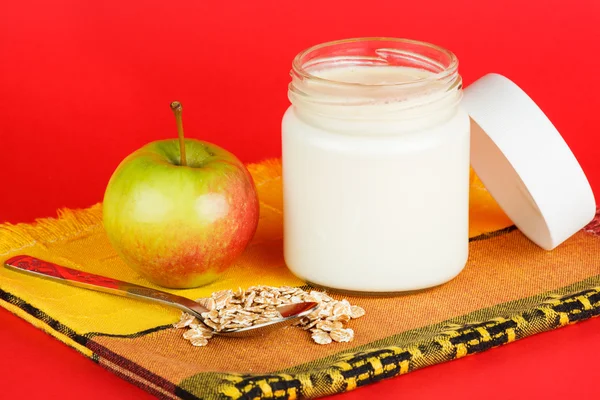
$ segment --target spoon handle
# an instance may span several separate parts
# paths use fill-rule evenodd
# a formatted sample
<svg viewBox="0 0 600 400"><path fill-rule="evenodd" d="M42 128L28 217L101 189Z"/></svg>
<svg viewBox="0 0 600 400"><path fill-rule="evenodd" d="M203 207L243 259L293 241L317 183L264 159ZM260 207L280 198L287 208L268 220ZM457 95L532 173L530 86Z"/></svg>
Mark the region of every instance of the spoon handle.
<svg viewBox="0 0 600 400"><path fill-rule="evenodd" d="M200 313L209 311L198 303L187 298L162 291L126 282L65 267L27 255L19 255L6 260L4 267L70 285L117 295L151 301L180 309L202 319Z"/></svg>

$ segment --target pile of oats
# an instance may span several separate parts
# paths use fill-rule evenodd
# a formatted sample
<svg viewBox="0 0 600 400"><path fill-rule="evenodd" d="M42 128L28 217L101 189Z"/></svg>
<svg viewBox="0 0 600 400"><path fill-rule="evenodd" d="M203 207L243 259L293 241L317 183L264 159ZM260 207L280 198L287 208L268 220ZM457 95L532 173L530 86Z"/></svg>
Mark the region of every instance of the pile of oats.
<svg viewBox="0 0 600 400"><path fill-rule="evenodd" d="M237 291L225 290L212 293L211 297L197 300L210 311L201 314L205 318L204 324L188 313L182 313L180 321L174 324L175 328L189 328L182 336L194 346L205 346L214 333L226 330L253 326L281 318L275 307L282 305L303 302L315 302L319 304L313 312L299 320L295 325L305 330L309 330L314 341L319 344L329 344L333 342L351 342L354 337L354 331L346 327L349 321L365 315L364 309L358 306L353 306L346 299L339 301L334 299L323 292L313 290L307 292L299 288L288 287L254 286L244 291L239 287Z"/></svg>

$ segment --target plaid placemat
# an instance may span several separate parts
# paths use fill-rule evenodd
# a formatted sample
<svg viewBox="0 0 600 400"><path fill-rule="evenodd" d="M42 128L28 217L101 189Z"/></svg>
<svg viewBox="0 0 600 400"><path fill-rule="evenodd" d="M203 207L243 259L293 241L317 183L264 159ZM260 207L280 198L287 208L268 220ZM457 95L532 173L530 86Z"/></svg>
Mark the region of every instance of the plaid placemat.
<svg viewBox="0 0 600 400"><path fill-rule="evenodd" d="M349 323L357 335L352 342L317 346L306 331L291 326L262 337L212 339L207 347L193 347L172 324L178 320L181 312L158 305L68 286L0 268L0 305L55 337L116 374L161 398L208 399L285 399L320 396L346 391L430 365L459 358L595 316L600 312L600 224L598 215L590 225L551 252L544 251L525 238L499 209L476 177L471 178L470 232L471 239L468 265L460 275L449 283L426 291L393 297L331 296L364 307L367 315ZM57 219L43 219L34 224L0 225L0 262L18 254L26 254L74 268L148 286L154 286L126 266L111 248L102 226L100 204L84 210L61 210ZM304 282L293 276L284 265L282 247L281 165L278 159L248 166L256 182L261 202L261 218L255 238L242 257L220 280L203 288L171 291L189 298L205 297L218 290L244 288L254 285L305 286Z"/></svg>

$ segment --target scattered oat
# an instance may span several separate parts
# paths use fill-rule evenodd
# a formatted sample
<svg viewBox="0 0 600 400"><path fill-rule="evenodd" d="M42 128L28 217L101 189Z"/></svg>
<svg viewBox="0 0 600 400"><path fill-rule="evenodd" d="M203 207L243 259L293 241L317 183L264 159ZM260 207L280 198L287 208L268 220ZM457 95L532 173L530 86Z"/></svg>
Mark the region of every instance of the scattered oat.
<svg viewBox="0 0 600 400"><path fill-rule="evenodd" d="M241 298L243 301L244 294L244 290L240 287L238 287L238 289L235 294L234 297L237 298Z"/></svg>
<svg viewBox="0 0 600 400"><path fill-rule="evenodd" d="M351 317L354 319L358 318L365 315L365 311L362 307L358 306L351 306Z"/></svg>
<svg viewBox="0 0 600 400"><path fill-rule="evenodd" d="M339 329L334 329L329 333L332 339L337 342L349 342L353 340L354 336L354 331L350 328L337 328Z"/></svg>
<svg viewBox="0 0 600 400"><path fill-rule="evenodd" d="M214 330L212 330L205 325L203 324L191 324L189 327L191 332L191 330L192 330L199 333L204 337L208 339L209 338L211 338L214 334ZM185 333L184 336L185 338Z"/></svg>
<svg viewBox="0 0 600 400"><path fill-rule="evenodd" d="M346 300L345 299L341 301L336 303L333 307L332 311L334 316L350 316L351 314L351 307L350 303Z"/></svg>
<svg viewBox="0 0 600 400"><path fill-rule="evenodd" d="M183 334L183 338L189 340L201 337L203 337L203 335L201 331L197 329L190 329Z"/></svg>
<svg viewBox="0 0 600 400"><path fill-rule="evenodd" d="M184 313L181 314L180 321L172 325L174 326L174 327L179 329L188 326L194 322L195 317L191 315L184 312Z"/></svg>
<svg viewBox="0 0 600 400"><path fill-rule="evenodd" d="M308 317L305 317L299 321L301 322L297 324L299 326L303 328L301 329L308 330L312 328L313 328L316 324L320 322L321 320L317 318L316 319L312 319Z"/></svg>
<svg viewBox="0 0 600 400"><path fill-rule="evenodd" d="M200 304L210 311L214 309L216 306L216 304L214 298L210 297L211 298L206 298L197 300Z"/></svg>
<svg viewBox="0 0 600 400"><path fill-rule="evenodd" d="M312 334L311 336L314 341L318 344L328 344L332 343L332 337L328 333L321 330L316 329Z"/></svg>
<svg viewBox="0 0 600 400"><path fill-rule="evenodd" d="M321 320L316 323L316 328L322 330L326 332L331 332L332 330L342 328L343 326L342 322L337 321Z"/></svg>
<svg viewBox="0 0 600 400"><path fill-rule="evenodd" d="M251 286L245 290L239 287L236 291L224 290L212 293L211 297L197 300L209 311L201 314L205 321L200 322L191 315L183 312L178 323L172 324L176 328L188 328L183 337L195 346L206 346L214 333L228 330L248 327L274 321L282 317L275 308L280 305L309 301L318 302L318 306L312 313L299 320L295 325L303 329L311 332L311 336L316 344L329 344L333 342L351 342L354 337L354 331L346 327L349 321L365 315L365 310L358 306L352 305L346 300L336 300L325 293L314 290L307 292L301 289L285 286L281 287L261 286Z"/></svg>
<svg viewBox="0 0 600 400"><path fill-rule="evenodd" d="M245 296L245 308L251 308L251 306L256 295L256 292L252 291L251 292L246 295L248 296Z"/></svg>
<svg viewBox="0 0 600 400"><path fill-rule="evenodd" d="M194 346L200 347L205 346L208 344L208 339L204 337L198 337L200 338L195 338L190 340L191 344Z"/></svg>

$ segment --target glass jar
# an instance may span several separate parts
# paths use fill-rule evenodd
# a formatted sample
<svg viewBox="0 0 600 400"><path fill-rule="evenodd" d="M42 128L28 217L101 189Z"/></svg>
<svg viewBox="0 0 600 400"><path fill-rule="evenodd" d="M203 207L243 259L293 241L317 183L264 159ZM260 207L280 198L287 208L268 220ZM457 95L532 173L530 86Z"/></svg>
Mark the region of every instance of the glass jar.
<svg viewBox="0 0 600 400"><path fill-rule="evenodd" d="M431 44L404 39L384 38L360 38L321 44L303 51L294 59L288 93L291 103L282 120L282 148L284 203L284 251L286 264L295 275L315 285L341 291L380 293L409 291L427 288L449 281L463 269L468 255L469 117L461 107L462 85L457 58L449 51Z"/></svg>

